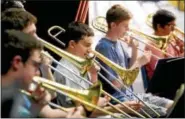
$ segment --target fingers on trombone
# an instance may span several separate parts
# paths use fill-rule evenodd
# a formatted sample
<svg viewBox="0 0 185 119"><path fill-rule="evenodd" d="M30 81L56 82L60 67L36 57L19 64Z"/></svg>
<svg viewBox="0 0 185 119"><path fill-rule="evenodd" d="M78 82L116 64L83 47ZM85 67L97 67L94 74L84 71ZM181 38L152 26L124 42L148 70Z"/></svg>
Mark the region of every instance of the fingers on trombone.
<svg viewBox="0 0 185 119"><path fill-rule="evenodd" d="M46 51L42 51L41 55L42 63L47 66L50 65L51 65L53 57Z"/></svg>
<svg viewBox="0 0 185 119"><path fill-rule="evenodd" d="M106 98L108 102L111 100L111 97L107 95L103 96Z"/></svg>
<svg viewBox="0 0 185 119"><path fill-rule="evenodd" d="M39 85L36 90L32 93L35 100L36 101L40 104L41 104L45 105L47 102L51 100L51 96L48 95L50 94L46 91L47 90L41 87Z"/></svg>
<svg viewBox="0 0 185 119"><path fill-rule="evenodd" d="M46 56L51 59L53 58L49 53L48 51L42 51L41 53L41 57L45 57Z"/></svg>

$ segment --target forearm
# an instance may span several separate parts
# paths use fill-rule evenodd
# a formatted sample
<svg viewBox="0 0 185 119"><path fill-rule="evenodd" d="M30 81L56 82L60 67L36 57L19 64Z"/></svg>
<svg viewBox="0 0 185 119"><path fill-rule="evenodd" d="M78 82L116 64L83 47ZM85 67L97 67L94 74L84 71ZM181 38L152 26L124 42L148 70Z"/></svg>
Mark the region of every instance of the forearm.
<svg viewBox="0 0 185 119"><path fill-rule="evenodd" d="M129 68L132 67L135 62L136 62L138 54L137 49L137 47L133 47L132 50L131 58L129 64Z"/></svg>
<svg viewBox="0 0 185 119"><path fill-rule="evenodd" d="M48 75L47 76L49 80L54 81L55 81L55 77L54 79L52 72L50 68L47 69L47 73Z"/></svg>
<svg viewBox="0 0 185 119"><path fill-rule="evenodd" d="M53 109L48 105L44 106L41 110L39 115L41 116L39 117L46 118L65 118L67 115L67 113L59 109Z"/></svg>
<svg viewBox="0 0 185 119"><path fill-rule="evenodd" d="M91 75L91 81L93 84L97 82L98 77L97 74L95 75Z"/></svg>
<svg viewBox="0 0 185 119"><path fill-rule="evenodd" d="M94 118L100 116L104 116L109 115L104 113L104 112L98 110L94 110L90 116L90 118ZM113 113L121 113L115 109L116 108L119 108L118 105L113 105L116 107L114 108L113 107L109 106L103 107L103 109Z"/></svg>
<svg viewBox="0 0 185 119"><path fill-rule="evenodd" d="M55 77L54 79L52 72L50 68L47 68L47 78L52 81L55 81ZM57 95L56 92L52 91L49 90L50 95L51 94L53 100Z"/></svg>

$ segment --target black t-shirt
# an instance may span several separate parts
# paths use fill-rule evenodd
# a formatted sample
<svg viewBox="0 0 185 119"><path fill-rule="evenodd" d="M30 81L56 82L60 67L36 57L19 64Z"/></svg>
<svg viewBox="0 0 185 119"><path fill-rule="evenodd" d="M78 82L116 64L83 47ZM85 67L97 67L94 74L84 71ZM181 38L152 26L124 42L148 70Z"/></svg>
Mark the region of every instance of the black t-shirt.
<svg viewBox="0 0 185 119"><path fill-rule="evenodd" d="M4 118L10 118L10 114L12 109L13 102L13 98L11 98L6 100L2 102L1 103L1 117Z"/></svg>

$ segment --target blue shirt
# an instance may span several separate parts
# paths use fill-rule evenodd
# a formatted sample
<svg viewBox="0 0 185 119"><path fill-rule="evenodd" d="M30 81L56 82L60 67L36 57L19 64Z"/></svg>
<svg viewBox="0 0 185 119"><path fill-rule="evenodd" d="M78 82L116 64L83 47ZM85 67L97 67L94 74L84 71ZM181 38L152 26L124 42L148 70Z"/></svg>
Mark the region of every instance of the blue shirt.
<svg viewBox="0 0 185 119"><path fill-rule="evenodd" d="M130 59L128 54L124 48L122 42L118 40L116 41L112 41L106 38L102 38L98 43L95 49L106 57L110 60L119 65L125 68L128 68L129 66L129 59ZM98 78L102 81L104 90L108 92L121 101L126 101L128 98L125 97L124 93L125 94L130 98L132 99L133 98L132 94L127 91L128 90L122 89L121 90L124 94L123 94L117 91L105 81L100 77ZM118 78L118 74L108 66L104 63L101 60L97 59L100 63L104 67L112 74L116 77ZM101 69L101 73L110 81L117 80L102 70Z"/></svg>
<svg viewBox="0 0 185 119"><path fill-rule="evenodd" d="M19 114L19 115L21 118L25 118L32 117L32 115L30 111L31 105L31 103L27 96L22 94L22 99L23 97L24 101L23 105L20 105L18 110Z"/></svg>
<svg viewBox="0 0 185 119"><path fill-rule="evenodd" d="M27 118L31 117L30 109L31 105L31 104L27 96L24 95L18 90L22 88L22 85L20 81L18 80L14 80L11 84L4 86L2 84L2 93L1 91L2 95L1 101L2 111L2 117L7 118Z"/></svg>

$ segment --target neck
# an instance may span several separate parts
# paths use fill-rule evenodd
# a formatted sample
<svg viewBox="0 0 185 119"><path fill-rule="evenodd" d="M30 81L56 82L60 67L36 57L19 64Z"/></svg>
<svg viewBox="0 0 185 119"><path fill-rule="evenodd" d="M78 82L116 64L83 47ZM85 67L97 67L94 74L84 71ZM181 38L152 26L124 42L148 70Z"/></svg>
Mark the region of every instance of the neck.
<svg viewBox="0 0 185 119"><path fill-rule="evenodd" d="M115 34L115 33L110 30L108 30L106 36L109 40L113 41L117 41L118 39L118 38Z"/></svg>
<svg viewBox="0 0 185 119"><path fill-rule="evenodd" d="M3 75L1 80L2 86L6 86L5 87L12 84L14 82L15 82L16 77L15 79L16 76L12 74L9 72L7 74Z"/></svg>
<svg viewBox="0 0 185 119"><path fill-rule="evenodd" d="M66 48L65 51L67 51L69 53L74 54L74 53L70 48Z"/></svg>

